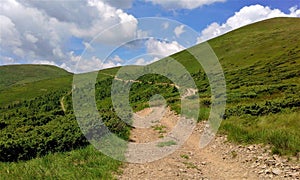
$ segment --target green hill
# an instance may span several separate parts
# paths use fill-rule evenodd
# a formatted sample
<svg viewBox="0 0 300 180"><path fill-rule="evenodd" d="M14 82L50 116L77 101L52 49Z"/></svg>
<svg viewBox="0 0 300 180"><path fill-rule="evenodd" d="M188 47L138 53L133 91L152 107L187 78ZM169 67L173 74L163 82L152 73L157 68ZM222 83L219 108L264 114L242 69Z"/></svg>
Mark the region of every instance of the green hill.
<svg viewBox="0 0 300 180"><path fill-rule="evenodd" d="M63 69L59 68L55 66L45 65L9 65L5 66L0 66L0 105L5 105L18 102L22 100L30 99L46 93L50 91L56 91L68 87L70 88L72 80L72 74Z"/></svg>
<svg viewBox="0 0 300 180"><path fill-rule="evenodd" d="M20 85L37 81L48 79L56 78L72 74L62 69L55 66L45 65L7 65L5 66L0 66L0 90L3 89L8 88L15 85Z"/></svg>
<svg viewBox="0 0 300 180"><path fill-rule="evenodd" d="M270 144L274 153L285 155L294 155L300 152L300 135L299 131L300 123L299 119L300 115L300 35L300 18L275 18L246 26L209 41L211 46L219 59L225 74L227 90L227 102L224 120L220 129L220 133L227 133L229 139L241 143L259 143ZM30 160L25 162L0 163L0 174L9 179L18 178L23 174L16 173L26 167L32 165L44 170L37 172L31 169L27 175L31 177L38 176L44 178L48 177L55 178L63 177L63 173L58 171L45 177L42 172L57 162L62 167L70 174L76 174L84 169L89 169L89 177L103 177L103 171L116 170L118 163L100 153L98 157L103 157L103 162L109 162L113 164L104 167L100 173L91 171L90 165L97 167L92 159L88 158L94 150L87 146L87 142L80 130L73 114L71 89L72 75L62 70L61 76L47 74L40 77L42 70L31 76L28 70L26 77L14 80L14 71L12 67L5 79L1 76L0 88L2 87L0 98L3 103L0 106L0 161L7 161ZM133 83L129 97L131 106L136 111L148 106L149 99L152 95L159 94L163 95L171 108L180 113L180 100L178 90L167 84L171 81L161 76L152 74L139 77L140 82ZM120 120L112 109L111 94L112 75L117 73L118 68L100 70L95 88L97 107L109 129L123 139L127 140L130 132L130 127ZM190 53L186 50L175 54L171 57L183 65L189 71L199 90L200 112L199 121L207 119L210 111L210 87L206 76L200 65ZM199 52L202 44L189 48L190 52ZM148 66L154 66L169 59L166 58ZM60 152L55 154L43 156L51 152ZM70 163L76 164L80 166L69 166ZM43 66L35 66L35 68L46 68ZM67 162L62 161L67 156ZM78 148L84 148L79 150L73 151ZM55 70L59 69L51 67ZM8 172L16 172L12 174Z"/></svg>

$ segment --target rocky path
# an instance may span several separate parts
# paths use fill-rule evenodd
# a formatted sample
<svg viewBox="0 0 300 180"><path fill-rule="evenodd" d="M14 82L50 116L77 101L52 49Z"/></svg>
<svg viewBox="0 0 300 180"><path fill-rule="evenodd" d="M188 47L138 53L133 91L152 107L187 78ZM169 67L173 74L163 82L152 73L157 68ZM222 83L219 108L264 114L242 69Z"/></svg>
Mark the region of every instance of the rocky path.
<svg viewBox="0 0 300 180"><path fill-rule="evenodd" d="M191 135L185 143L173 153L161 159L146 163L124 163L122 170L122 174L116 175L116 179L219 179L300 179L300 171L299 158L291 158L292 160L275 155L271 155L270 146L254 145L246 146L238 145L228 142L226 136L218 136L206 147L202 149L199 148L200 135L202 134L205 125L204 121L197 124ZM137 113L137 117L133 124L136 128L131 131L131 141L137 143L147 143L159 140L172 131L180 119L177 115L168 108L164 111L156 108L147 108ZM182 97L183 98L196 94L197 89L187 88ZM161 113L165 113L159 123L151 124L154 119L150 120L155 116L160 117ZM145 117L149 117L146 124L143 118L138 118L138 116ZM121 81L125 81L109 74L105 74L113 77L117 80ZM136 80L131 82L142 83ZM144 156L145 160L149 157ZM163 86L167 83L161 83ZM169 85L175 86L173 83ZM152 113L152 116L147 116Z"/></svg>
<svg viewBox="0 0 300 180"><path fill-rule="evenodd" d="M270 155L269 147L264 147L260 145L253 145L247 146L237 145L227 142L226 136L218 136L205 148L199 150L199 139L204 127L204 122L197 124L190 138L182 146L169 156L149 163L124 163L122 169L123 173L115 177L118 179L284 179L300 179L300 168L296 160L290 161L284 158L279 157L275 155ZM177 122L179 117L167 108L164 116L158 124L149 128L137 128L132 130L131 135L132 142L140 143L145 143L157 140L170 132ZM144 109L138 113L142 116L151 113L151 109Z"/></svg>

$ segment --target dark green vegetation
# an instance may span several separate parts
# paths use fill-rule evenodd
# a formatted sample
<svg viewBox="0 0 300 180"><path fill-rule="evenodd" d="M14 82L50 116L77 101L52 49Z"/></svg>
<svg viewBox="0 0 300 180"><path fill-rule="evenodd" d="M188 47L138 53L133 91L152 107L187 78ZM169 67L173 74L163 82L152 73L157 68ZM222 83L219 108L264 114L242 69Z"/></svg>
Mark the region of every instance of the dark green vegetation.
<svg viewBox="0 0 300 180"><path fill-rule="evenodd" d="M221 128L221 132L228 134L229 139L241 143L263 143L272 145L273 153L294 155L300 151L300 135L299 131L300 123L300 35L300 19L290 18L276 18L244 27L209 41L219 59L225 74L227 87L227 102L226 113ZM115 171L119 163L97 152L91 148L79 129L73 113L71 91L72 75L62 70L49 66L17 66L23 74L7 73L15 71L7 66L1 66L0 71L0 100L0 161L8 161L27 160L20 162L6 162L0 163L0 175L8 179L17 178L26 174L24 170L32 166L40 167L43 169L28 171L28 176L59 178L74 175L74 179L81 176L80 172L86 172L85 177L104 177L109 176L111 170ZM130 93L130 103L134 110L137 111L149 106L149 98L156 94L161 94L173 110L180 114L180 98L177 90L166 77L152 74L140 77L138 82L133 83ZM116 74L118 68L100 71L95 85L97 106L100 113L109 129L124 139L128 139L130 127L120 120L112 109L111 94L112 75ZM207 119L210 108L210 88L207 78L200 65L188 51L183 51L171 56L188 69L199 90L200 112L199 120ZM194 46L190 51L196 51L201 46ZM67 173L54 169L59 169L67 168ZM43 172L56 172L51 175ZM34 68L41 68L42 73ZM160 63L167 60L163 59ZM72 149L83 148L78 150ZM55 154L45 155L49 153Z"/></svg>

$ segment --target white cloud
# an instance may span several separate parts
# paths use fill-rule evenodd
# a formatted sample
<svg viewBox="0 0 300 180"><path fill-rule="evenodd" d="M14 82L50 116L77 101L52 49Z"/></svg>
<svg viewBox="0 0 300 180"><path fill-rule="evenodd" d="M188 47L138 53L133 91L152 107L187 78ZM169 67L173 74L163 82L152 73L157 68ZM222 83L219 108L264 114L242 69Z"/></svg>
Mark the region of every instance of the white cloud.
<svg viewBox="0 0 300 180"><path fill-rule="evenodd" d="M144 58L138 58L137 61L136 59L134 64L137 65L147 65L157 61L161 59L162 58L154 57L152 58L154 59L146 61Z"/></svg>
<svg viewBox="0 0 300 180"><path fill-rule="evenodd" d="M162 24L162 28L164 29L168 29L169 25L169 24L170 23L166 22Z"/></svg>
<svg viewBox="0 0 300 180"><path fill-rule="evenodd" d="M82 43L84 46L86 50L88 50L93 51L94 49L91 45L90 43L86 42L83 41Z"/></svg>
<svg viewBox="0 0 300 180"><path fill-rule="evenodd" d="M146 35L145 33L137 30L137 21L135 17L114 6L117 1L107 0L68 1L63 2L59 1L41 1L19 0L2 0L0 7L0 45L1 53L6 56L10 56L16 60L21 59L27 63L53 62L59 66L63 65L71 69L75 67L70 56L70 39L74 38L82 41L82 45L92 50L88 42L102 31L115 24L129 22L131 22L122 26L113 32L107 31L105 35L105 42L123 42L129 38ZM126 0L121 2L118 7L123 8L130 7L133 0ZM41 58L46 61L40 61ZM11 61L2 61L6 63ZM96 62L95 59L90 61Z"/></svg>
<svg viewBox="0 0 300 180"><path fill-rule="evenodd" d="M72 69L68 68L70 67L68 66L64 63L63 63L60 65L59 65L55 62L54 61L42 60L34 60L30 63L35 64L37 64L50 65L59 67L64 69L70 72L72 72Z"/></svg>
<svg viewBox="0 0 300 180"><path fill-rule="evenodd" d="M62 51L59 47L55 47L52 51L53 55L56 57L63 58L64 56L63 52Z"/></svg>
<svg viewBox="0 0 300 180"><path fill-rule="evenodd" d="M20 35L16 28L15 24L11 21L11 19L5 16L1 15L0 16L0 29L1 27L0 34L0 38L1 46L10 48L14 48L18 47L22 45L22 43L20 39ZM3 28L4 27L6 28Z"/></svg>
<svg viewBox="0 0 300 180"><path fill-rule="evenodd" d="M233 30L246 25L263 20L276 17L300 17L300 9L297 9L297 6L290 8L290 13L286 14L278 9L271 9L271 8L266 6L266 7L259 5L253 5L249 6L246 6L241 9L237 12L224 23L223 24L219 24L215 22L211 24L205 29L201 32L201 36L198 39L198 43L216 37Z"/></svg>
<svg viewBox="0 0 300 180"><path fill-rule="evenodd" d="M114 7L122 9L127 9L132 7L133 0L123 0L119 1L115 0L102 0L102 1L107 3Z"/></svg>
<svg viewBox="0 0 300 180"><path fill-rule="evenodd" d="M91 39L100 33L104 34L100 37L106 37L101 39L99 38L96 40L107 43L117 43L127 41L125 40L130 39L136 35L137 27L137 21L135 17L131 15L126 13L122 10L111 6L101 1L95 0L89 0L86 9L90 9L97 10L97 15L93 19L89 19L88 11L83 15L87 15L85 21L92 21L90 26L82 26L78 25L78 24L71 29L71 33L78 37L83 38ZM119 23L124 23L117 28L112 31L111 29L107 30L107 28Z"/></svg>
<svg viewBox="0 0 300 180"><path fill-rule="evenodd" d="M53 61L43 60L35 60L31 63L36 64L42 64L47 65L60 66L58 65Z"/></svg>
<svg viewBox="0 0 300 180"><path fill-rule="evenodd" d="M117 55L115 55L112 60L113 61L118 63L122 63L124 61Z"/></svg>
<svg viewBox="0 0 300 180"><path fill-rule="evenodd" d="M177 41L168 42L156 40L153 38L149 38L151 39L147 40L145 44L147 49L147 52L151 54L155 54L164 57L166 57L170 55L180 51L186 48L180 45Z"/></svg>
<svg viewBox="0 0 300 180"><path fill-rule="evenodd" d="M100 69L113 68L111 67L121 66L121 64L119 63L115 63L111 61L106 62L102 63L100 67L102 68Z"/></svg>
<svg viewBox="0 0 300 180"><path fill-rule="evenodd" d="M35 43L38 41L38 38L37 38L33 35L29 33L27 33L24 35L27 41L29 41L29 42L34 44Z"/></svg>
<svg viewBox="0 0 300 180"><path fill-rule="evenodd" d="M0 65L11 64L18 64L16 60L14 58L0 55Z"/></svg>
<svg viewBox="0 0 300 180"><path fill-rule="evenodd" d="M145 65L146 63L146 61L142 58L140 58L135 61L135 65Z"/></svg>
<svg viewBox="0 0 300 180"><path fill-rule="evenodd" d="M14 56L20 57L28 61L28 63L35 59L54 59L58 58L53 53L53 49L61 47L61 45L64 39L65 38L69 37L67 32L68 30L65 23L61 22L58 22L55 18L49 17L41 11L36 8L34 8L25 3L23 4L14 0L8 1L1 1L0 11L1 15L1 21L3 24L3 18L6 25L2 26L1 24L1 42L0 46L5 54L10 54ZM2 36L3 32L7 35Z"/></svg>
<svg viewBox="0 0 300 180"><path fill-rule="evenodd" d="M177 26L174 30L174 34L175 32L176 37L179 37L181 34L185 32L184 27L186 26L183 25L179 25L181 26Z"/></svg>
<svg viewBox="0 0 300 180"><path fill-rule="evenodd" d="M227 0L146 0L146 2L151 2L156 5L156 4L160 5L165 8L170 10L179 9L194 9L205 5L209 5L214 3L217 2L224 2Z"/></svg>
<svg viewBox="0 0 300 180"><path fill-rule="evenodd" d="M85 58L79 55L75 55L73 51L72 50L69 54L68 52L68 57L70 60L71 61L62 64L58 67L61 67L65 69L71 69L68 71L74 71L72 72L78 73L94 71L101 69L109 68L119 66L121 66L120 62L116 62L116 60L120 60L122 59L115 56L113 59L110 59L106 61L104 61L99 58L95 56L93 56L89 58Z"/></svg>

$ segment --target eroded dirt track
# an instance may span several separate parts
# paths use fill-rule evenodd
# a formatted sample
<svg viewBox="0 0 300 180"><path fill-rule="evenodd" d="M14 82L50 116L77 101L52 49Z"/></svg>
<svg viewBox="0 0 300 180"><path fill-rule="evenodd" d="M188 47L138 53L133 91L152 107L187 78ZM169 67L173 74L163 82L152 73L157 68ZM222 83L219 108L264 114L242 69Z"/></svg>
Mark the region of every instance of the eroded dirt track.
<svg viewBox="0 0 300 180"><path fill-rule="evenodd" d="M184 144L172 154L164 158L152 162L139 164L137 163L125 163L122 169L122 174L116 176L117 179L271 179L280 179L284 178L289 179L299 179L299 166L294 163L290 163L279 157L270 155L267 147L265 148L259 145L254 145L245 147L240 145L236 145L228 142L227 141L225 136L218 136L206 147L200 150L199 145L200 136L206 123L202 122L198 123L192 134ZM167 108L166 113L158 125L148 128L137 128L132 130L131 135L132 142L140 143L145 143L157 140L172 130L178 121L179 117ZM286 172L278 167L267 164L272 161L276 158L282 167L286 166L290 172ZM148 114L152 111L149 109L145 109L137 113L142 116Z"/></svg>

